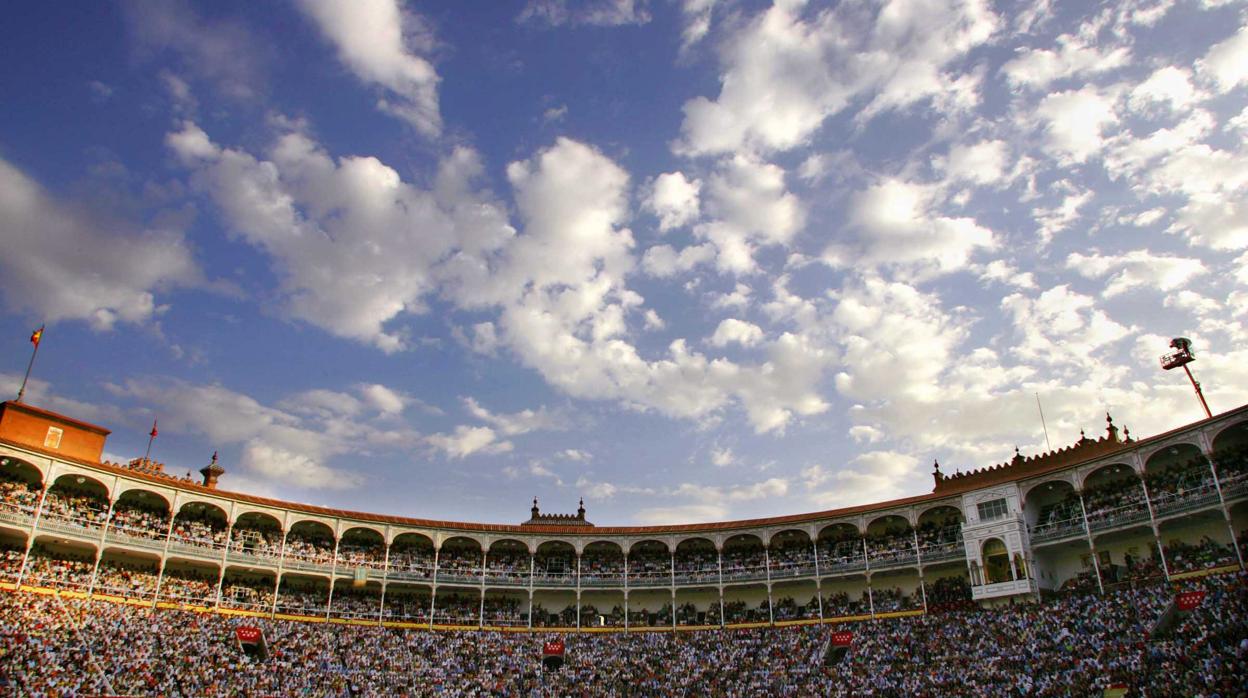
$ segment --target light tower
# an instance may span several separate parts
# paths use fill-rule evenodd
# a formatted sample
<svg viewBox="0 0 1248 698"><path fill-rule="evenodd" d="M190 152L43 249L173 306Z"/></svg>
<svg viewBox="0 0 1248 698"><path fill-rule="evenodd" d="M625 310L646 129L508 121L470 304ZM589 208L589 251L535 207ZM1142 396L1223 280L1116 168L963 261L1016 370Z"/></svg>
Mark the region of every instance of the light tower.
<svg viewBox="0 0 1248 698"><path fill-rule="evenodd" d="M1159 359L1163 369L1170 370L1178 367L1182 367L1193 386L1197 396L1207 416L1211 419L1212 415L1205 399L1199 382L1195 379L1187 365L1196 359L1191 349L1191 342L1188 338L1179 337L1171 340L1170 346L1174 351L1164 355Z"/></svg>

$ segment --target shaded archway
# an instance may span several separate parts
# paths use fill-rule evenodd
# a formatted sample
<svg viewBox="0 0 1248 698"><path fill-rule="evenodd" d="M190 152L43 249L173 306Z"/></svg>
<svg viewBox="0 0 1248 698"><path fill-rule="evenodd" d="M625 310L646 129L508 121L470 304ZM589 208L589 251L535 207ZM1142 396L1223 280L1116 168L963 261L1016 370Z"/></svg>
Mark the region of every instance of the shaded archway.
<svg viewBox="0 0 1248 698"><path fill-rule="evenodd" d="M1234 424L1220 431L1212 440L1213 457L1217 467L1218 475L1224 486L1241 483L1248 479L1248 421Z"/></svg>
<svg viewBox="0 0 1248 698"><path fill-rule="evenodd" d="M534 584L539 585L575 586L577 558L575 549L570 543L563 541L547 541L538 546L534 561Z"/></svg>
<svg viewBox="0 0 1248 698"><path fill-rule="evenodd" d="M380 570L385 567L386 555L385 542L381 533L371 528L361 527L353 527L344 532L338 547L337 566L348 568L363 568Z"/></svg>
<svg viewBox="0 0 1248 698"><path fill-rule="evenodd" d="M1001 540L996 538L992 538L985 541L982 548L982 555L985 583L990 584L1008 582L1013 580L1010 568L1010 560L1007 548Z"/></svg>
<svg viewBox="0 0 1248 698"><path fill-rule="evenodd" d="M93 592L128 598L149 600L154 598L156 594L160 565L157 555L144 555L130 551L113 548L106 548L101 556L96 574Z"/></svg>
<svg viewBox="0 0 1248 698"><path fill-rule="evenodd" d="M865 537L867 542L868 556L873 567L889 565L907 564L916 561L914 531L908 520L899 515L884 515L873 520L868 524Z"/></svg>
<svg viewBox="0 0 1248 698"><path fill-rule="evenodd" d="M140 489L131 489L121 494L115 502L110 523L110 532L132 538L155 540L163 540L169 529L170 504L166 498L156 493Z"/></svg>
<svg viewBox="0 0 1248 698"><path fill-rule="evenodd" d="M328 609L330 583L326 577L287 573L282 576L278 590L277 601L277 613L315 617L325 617Z"/></svg>
<svg viewBox="0 0 1248 698"><path fill-rule="evenodd" d="M772 579L813 575L815 570L814 557L814 547L810 537L804 530L788 529L777 533L771 537L769 550L770 574Z"/></svg>
<svg viewBox="0 0 1248 698"><path fill-rule="evenodd" d="M533 565L527 545L520 541L512 539L506 539L493 542L488 550L486 558L487 565L486 570L487 582L508 585L527 585Z"/></svg>
<svg viewBox="0 0 1248 698"><path fill-rule="evenodd" d="M701 581L719 581L719 560L714 543L707 538L691 538L680 541L676 547L674 559L675 566L674 570L677 584L682 584ZM761 550L761 543L755 535L754 539Z"/></svg>
<svg viewBox="0 0 1248 698"><path fill-rule="evenodd" d="M249 568L229 567L224 572L220 602L220 607L269 613L273 610L276 581L276 574L272 572L256 571Z"/></svg>
<svg viewBox="0 0 1248 698"><path fill-rule="evenodd" d="M390 546L388 573L388 579L403 581L421 581L433 579L435 553L433 541L427 535L411 532L396 535Z"/></svg>
<svg viewBox="0 0 1248 698"><path fill-rule="evenodd" d="M1156 514L1160 516L1190 508L1195 500L1203 499L1208 503L1213 503L1217 497L1216 487L1213 481L1213 472L1206 457L1199 448L1191 444L1177 444L1154 453L1147 459L1145 467L1145 478Z"/></svg>
<svg viewBox="0 0 1248 698"><path fill-rule="evenodd" d="M616 543L607 541L595 541L585 547L582 554L580 576L582 586L622 586L624 570L624 553L621 547Z"/></svg>
<svg viewBox="0 0 1248 698"><path fill-rule="evenodd" d="M865 563L863 541L857 527L848 523L833 523L820 530L817 542L819 558L820 575L826 575L864 569Z"/></svg>
<svg viewBox="0 0 1248 698"><path fill-rule="evenodd" d="M724 581L733 580L741 581L767 579L766 561L767 557L762 539L755 534L738 534L727 539L724 543L722 554L723 574Z"/></svg>
<svg viewBox="0 0 1248 698"><path fill-rule="evenodd" d="M1078 495L1070 482L1059 480L1038 484L1027 491L1024 501L1024 514L1030 526L1030 534L1033 545L1073 535L1084 535L1084 531L1082 510L1080 506Z"/></svg>
<svg viewBox="0 0 1248 698"><path fill-rule="evenodd" d="M923 563L927 563L964 556L965 552L962 541L962 524L964 520L961 508L949 505L940 505L923 511L919 516L916 531Z"/></svg>
<svg viewBox="0 0 1248 698"><path fill-rule="evenodd" d="M628 581L630 586L668 586L671 582L671 552L665 543L653 540L644 540L632 544L628 551Z"/></svg>
<svg viewBox="0 0 1248 698"><path fill-rule="evenodd" d="M335 539L333 530L324 522L309 520L302 520L292 524L286 537L285 548L285 556L290 566L313 565L324 567L332 566L334 561Z"/></svg>
<svg viewBox="0 0 1248 698"><path fill-rule="evenodd" d="M218 506L209 503L194 501L183 504L174 519L171 538L176 545L216 549L224 547L227 524L226 512Z"/></svg>
<svg viewBox="0 0 1248 698"><path fill-rule="evenodd" d="M280 520L270 514L259 512L247 512L238 517L231 531L231 551L250 555L267 560L275 560L281 556L283 534Z"/></svg>
<svg viewBox="0 0 1248 698"><path fill-rule="evenodd" d="M474 539L462 536L456 536L445 541L439 551L437 577L439 583L445 580L456 581L479 581L484 561L480 543Z"/></svg>
<svg viewBox="0 0 1248 698"><path fill-rule="evenodd" d="M1143 497L1143 490L1140 479L1133 468L1123 463L1116 463L1103 466L1092 472L1084 479L1082 497L1089 525L1093 528L1114 526L1147 518L1147 506Z"/></svg>
<svg viewBox="0 0 1248 698"><path fill-rule="evenodd" d="M64 540L49 536L39 535L32 546L22 582L29 586L57 588L85 591L89 588L97 552L97 548L93 545Z"/></svg>
<svg viewBox="0 0 1248 698"><path fill-rule="evenodd" d="M220 572L220 568L214 565L178 560L166 561L159 591L159 600L201 606L212 606L215 599ZM272 583L268 588L271 592Z"/></svg>
<svg viewBox="0 0 1248 698"><path fill-rule="evenodd" d="M103 526L107 518L109 506L109 490L104 484L95 479L81 475L67 474L57 478L50 487L44 502L42 517L48 523L58 522L62 524L92 529L97 529Z"/></svg>
<svg viewBox="0 0 1248 698"><path fill-rule="evenodd" d="M0 462L0 510L20 516L24 519L32 517L38 504L42 487L42 473L33 465L11 457L1 457Z"/></svg>

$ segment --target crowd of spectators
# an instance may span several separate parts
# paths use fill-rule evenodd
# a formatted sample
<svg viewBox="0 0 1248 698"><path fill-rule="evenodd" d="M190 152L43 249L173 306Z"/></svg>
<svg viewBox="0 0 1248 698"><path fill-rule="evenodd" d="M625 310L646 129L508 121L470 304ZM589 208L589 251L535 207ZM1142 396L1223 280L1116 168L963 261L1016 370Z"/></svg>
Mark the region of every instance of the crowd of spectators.
<svg viewBox="0 0 1248 698"><path fill-rule="evenodd" d="M1069 595L1043 602L847 624L721 631L552 634L545 633L443 632L234 617L15 593L0 593L0 693L43 696L97 693L181 696L255 694L267 695L626 696L704 695L721 696L779 695L1058 696L1099 694L1110 684L1126 684L1131 696L1241 696L1248 665L1248 578L1227 574L1172 586L1154 584L1097 595ZM1164 640L1148 636L1152 624L1177 590L1200 588L1208 595ZM260 626L266 636L267 660L241 654L232 633L238 625ZM539 662L543 642L557 638L566 643L565 665L559 670L543 670ZM832 631L851 630L853 643L840 661L825 662ZM731 603L725 613L748 616L759 611ZM677 609L677 617L690 618L688 609ZM795 608L785 600L777 609Z"/></svg>
<svg viewBox="0 0 1248 698"><path fill-rule="evenodd" d="M135 503L119 501L114 507L109 524L109 530L115 533L119 532L128 536L151 539L162 539L166 536L169 526L169 514L167 510L145 507Z"/></svg>
<svg viewBox="0 0 1248 698"><path fill-rule="evenodd" d="M26 481L4 469L0 469L0 509L16 512L29 516L33 515L34 511L38 504L40 490Z"/></svg>
<svg viewBox="0 0 1248 698"><path fill-rule="evenodd" d="M335 542L332 537L325 535L317 535L292 530L286 537L285 548L286 557L331 567L334 563Z"/></svg>
<svg viewBox="0 0 1248 698"><path fill-rule="evenodd" d="M174 518L171 534L172 539L181 544L199 547L219 549L225 545L226 539L226 524L224 520L207 509L192 509L188 507L183 507Z"/></svg>
<svg viewBox="0 0 1248 698"><path fill-rule="evenodd" d="M41 516L48 520L68 523L87 528L101 528L108 518L108 502L92 494L67 491L55 486L47 492L43 505Z"/></svg>
<svg viewBox="0 0 1248 698"><path fill-rule="evenodd" d="M1167 566L1171 574L1175 574L1197 570L1236 564L1235 550L1229 545L1221 544L1205 535L1199 542L1193 544L1175 540L1164 546Z"/></svg>

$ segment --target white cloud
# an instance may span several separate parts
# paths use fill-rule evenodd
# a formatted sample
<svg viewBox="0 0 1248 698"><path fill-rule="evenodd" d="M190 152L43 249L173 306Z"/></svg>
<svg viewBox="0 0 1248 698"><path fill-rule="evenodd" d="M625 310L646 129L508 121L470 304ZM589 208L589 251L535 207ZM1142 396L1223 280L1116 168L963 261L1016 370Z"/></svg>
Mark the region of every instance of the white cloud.
<svg viewBox="0 0 1248 698"><path fill-rule="evenodd" d="M528 409L509 414L494 413L483 407L471 397L464 397L463 401L466 409L475 418L492 425L502 434L506 436L520 435L539 430L554 430L563 428L565 420L556 415L549 412L543 407L536 410Z"/></svg>
<svg viewBox="0 0 1248 698"><path fill-rule="evenodd" d="M764 340L764 334L761 328L751 323L732 318L728 318L721 321L708 342L712 345L718 347L724 347L733 342L747 347L756 345Z"/></svg>
<svg viewBox="0 0 1248 698"><path fill-rule="evenodd" d="M439 433L426 437L426 442L451 458L462 459L475 453L490 454L490 455L508 452L514 449L511 441L499 440L496 432L491 427L460 425L451 434Z"/></svg>
<svg viewBox="0 0 1248 698"><path fill-rule="evenodd" d="M262 51L263 42L249 32L243 23L229 20L209 20L198 15L186 0L126 0L121 5L128 30L135 41L140 56L168 67L174 62L168 56L177 57L179 69L211 83L224 95L237 99L252 99L263 90Z"/></svg>
<svg viewBox="0 0 1248 698"><path fill-rule="evenodd" d="M437 90L439 78L432 64L416 51L429 52L431 41L422 20L396 0L299 0L299 6L337 49L340 60L362 81L382 87L387 92L378 102L379 108L404 120L426 136L437 136L442 126Z"/></svg>
<svg viewBox="0 0 1248 698"><path fill-rule="evenodd" d="M718 0L683 0L681 7L684 24L682 31L682 51L688 49L703 39L710 32L713 11Z"/></svg>
<svg viewBox="0 0 1248 698"><path fill-rule="evenodd" d="M1069 77L1107 72L1128 64L1131 58L1129 48L1123 45L1104 50L1086 44L1084 37L1068 34L1056 38L1057 50L1041 49L1022 49L1018 56L1005 64L1001 69L1011 84L1034 89L1041 89L1053 82Z"/></svg>
<svg viewBox="0 0 1248 698"><path fill-rule="evenodd" d="M642 258L642 268L648 275L661 278L667 278L690 271L698 266L712 261L716 255L715 247L708 243L697 245L692 245L677 251L670 245L658 245L648 248Z"/></svg>
<svg viewBox="0 0 1248 698"><path fill-rule="evenodd" d="M704 504L689 504L667 507L648 507L638 510L634 516L635 522L640 525L668 525L720 521L727 517L728 509L722 505Z"/></svg>
<svg viewBox="0 0 1248 698"><path fill-rule="evenodd" d="M699 155L739 152L746 147L762 151L787 150L806 142L828 117L841 111L856 97L871 95L865 114L904 108L927 98L943 98L975 84L947 72L949 65L994 35L1000 22L983 0L933 0L924 4L891 3L879 11L847 3L834 8L808 11L804 2L780 1L746 21L721 45L720 93L714 100L699 96L685 104L681 139L673 147L682 154ZM949 104L961 108L969 98L965 95Z"/></svg>
<svg viewBox="0 0 1248 698"><path fill-rule="evenodd" d="M1197 62L1197 69L1200 74L1213 82L1224 93L1248 81L1248 25L1245 25L1233 36L1211 47L1202 59Z"/></svg>
<svg viewBox="0 0 1248 698"><path fill-rule="evenodd" d="M1031 289L1037 286L1032 272L1022 272L1012 265L1003 260L994 260L979 270L980 278L984 280L1001 282L1022 289Z"/></svg>
<svg viewBox="0 0 1248 698"><path fill-rule="evenodd" d="M699 213L699 196L702 184L696 179L689 181L682 172L663 173L656 177L650 189L650 194L646 201L646 207L658 217L660 222L660 232L678 228L696 219Z"/></svg>
<svg viewBox="0 0 1248 698"><path fill-rule="evenodd" d="M1009 160L1009 152L1007 144L1001 140L986 140L970 145L958 144L951 148L947 157L938 161L938 165L951 180L964 181L981 185L991 185L1001 183L1006 177Z"/></svg>
<svg viewBox="0 0 1248 698"><path fill-rule="evenodd" d="M1206 269L1199 259L1153 254L1146 250L1133 250L1119 255L1104 255L1094 252L1088 255L1073 253L1067 257L1066 266L1087 278L1099 278L1110 277L1104 290L1105 297L1113 297L1131 289L1142 286L1168 292L1182 288L1191 280L1206 273Z"/></svg>
<svg viewBox="0 0 1248 698"><path fill-rule="evenodd" d="M365 454L379 450L405 450L415 445L420 437L404 427L384 428L358 418L360 404L349 396L321 390L306 391L281 401L278 408L266 406L249 396L218 385L202 385L169 378L148 378L105 387L118 396L132 398L152 408L160 421L162 434L186 431L202 434L215 445L242 445L240 464L246 473L275 487L290 486L311 489L347 489L359 486L364 480L359 473L329 466L330 460L348 453Z"/></svg>
<svg viewBox="0 0 1248 698"><path fill-rule="evenodd" d="M1144 81L1135 86L1130 93L1129 104L1132 109L1139 112L1147 112L1154 105L1165 105L1170 109L1176 111L1185 110L1201 97L1191 82L1191 72L1185 69L1172 66L1166 66L1156 70Z"/></svg>
<svg viewBox="0 0 1248 698"><path fill-rule="evenodd" d="M557 457L567 460L577 462L588 462L593 460L593 455L587 451L571 448L567 448L556 453Z"/></svg>
<svg viewBox="0 0 1248 698"><path fill-rule="evenodd" d="M1096 353L1132 334L1134 330L1118 323L1097 307L1093 298L1070 290L1065 284L1048 289L1035 298L1013 294L1002 300L1002 308L1011 316L1016 333L1020 338L1013 351L1026 360L1049 364L1069 364L1086 365Z"/></svg>
<svg viewBox="0 0 1248 698"><path fill-rule="evenodd" d="M34 180L7 161L0 159L0 240L4 240L5 252L0 258L5 301L12 310L30 313L50 323L65 320L85 320L97 329L110 330L117 322L144 323L162 311L156 293L181 286L203 285L202 275L180 229L141 229L74 203L55 200Z"/></svg>
<svg viewBox="0 0 1248 698"><path fill-rule="evenodd" d="M1039 119L1046 124L1047 142L1050 152L1061 161L1069 163L1082 163L1097 154L1105 147L1104 129L1118 123L1113 97L1101 93L1094 87L1088 86L1076 91L1067 91L1048 95L1041 102L1035 112Z"/></svg>
<svg viewBox="0 0 1248 698"><path fill-rule="evenodd" d="M574 25L606 26L639 25L648 23L651 18L648 8L648 0L529 0L517 19L522 22L530 22L552 26Z"/></svg>
<svg viewBox="0 0 1248 698"><path fill-rule="evenodd" d="M914 456L894 451L869 451L852 459L847 467L831 473L818 468L804 471L811 488L810 499L819 507L832 508L867 502L885 501L896 498L910 491L923 474L918 471L918 461ZM813 490L814 487L830 485L835 486L822 490Z"/></svg>
<svg viewBox="0 0 1248 698"><path fill-rule="evenodd" d="M736 462L736 456L731 448L726 447L713 449L711 453L711 463L718 467L725 467Z"/></svg>
<svg viewBox="0 0 1248 698"><path fill-rule="evenodd" d="M211 143L196 125L189 123L167 137L167 144L192 172L193 186L213 199L229 231L271 256L279 278L286 313L343 337L371 343L388 352L405 348L406 342L401 331L388 331L384 325L404 314L424 312L423 298L439 285L437 265L447 259L460 265L446 274L480 267L479 257L498 248L514 234L501 210L470 189L481 168L474 152L458 148L442 161L431 192L403 182L397 172L371 156L334 159L303 133L289 132L279 137L265 160Z"/></svg>
<svg viewBox="0 0 1248 698"><path fill-rule="evenodd" d="M737 155L724 161L710 178L707 188L709 213L750 240L765 244L788 244L805 223L805 211L799 199L785 188L785 171L778 166L743 155Z"/></svg>
<svg viewBox="0 0 1248 698"><path fill-rule="evenodd" d="M909 267L924 274L952 272L964 268L977 249L991 250L996 246L992 231L965 217L953 218L937 213L936 188L897 179L886 179L855 194L851 199L850 215L863 249L856 263Z"/></svg>
<svg viewBox="0 0 1248 698"><path fill-rule="evenodd" d="M368 384L360 387L360 391L364 400L373 407L384 414L395 415L400 414L405 408L407 401L405 397L392 389L380 384Z"/></svg>

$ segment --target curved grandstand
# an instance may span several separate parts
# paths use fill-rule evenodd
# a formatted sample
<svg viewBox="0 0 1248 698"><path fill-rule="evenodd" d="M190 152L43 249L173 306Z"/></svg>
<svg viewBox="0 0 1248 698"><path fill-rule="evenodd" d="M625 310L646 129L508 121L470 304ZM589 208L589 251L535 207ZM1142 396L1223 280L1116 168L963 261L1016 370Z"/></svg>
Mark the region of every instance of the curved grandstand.
<svg viewBox="0 0 1248 698"><path fill-rule="evenodd" d="M935 465L931 494L845 509L754 520L653 527L596 527L582 508L574 515L543 515L536 501L524 524L470 524L332 510L223 491L216 486L226 471L214 458L198 481L166 475L162 465L139 460L126 465L99 462L108 430L24 404L8 402L0 415L0 574L4 588L44 593L38 602L4 594L6 656L53 650L62 662L80 652L99 671L58 675L82 689L138 692L188 679L173 668L149 675L146 686L126 684L113 667L133 662L116 638L169 637L142 657L177 650L194 659L204 692L233 676L248 690L273 691L260 669L223 639L239 623L253 623L308 687L419 692L483 672L508 688L523 689L546 632L569 633L570 666L590 678L633 686L647 675L655 693L683 686L717 656L750 676L722 686L728 694L791 687L888 685L889 690L968 690L950 674L872 679L899 659L870 653L913 634L927 643L917 650L951 662L939 638L983 631L1005 643L1030 637L1025 665L978 667L981 688L1037 662L1058 661L1063 648L1096 664L1081 668L1084 683L1037 684L1036 691L1138 678L1173 658L1138 648L1107 664L1105 643L1141 639L1176 587L1204 588L1222 609L1180 625L1215 658L1244 637L1243 549L1248 521L1248 405L1164 434L1137 440L1108 420L1105 433L1057 451L947 476ZM856 678L823 660L832 655L831 623L858 623L850 651ZM1074 648L1070 627L1090 608L1097 613L1095 648ZM310 642L356 648L328 659L310 650L296 662L292 649ZM33 617L64 632L34 641L21 630ZM39 680L11 661L2 680L30 688ZM437 673L444 660L475 656L468 674ZM390 633L395 628L486 631L480 634ZM671 634L672 630L750 628L746 633ZM1212 682L1244 665L1221 664L1201 681Z"/></svg>

